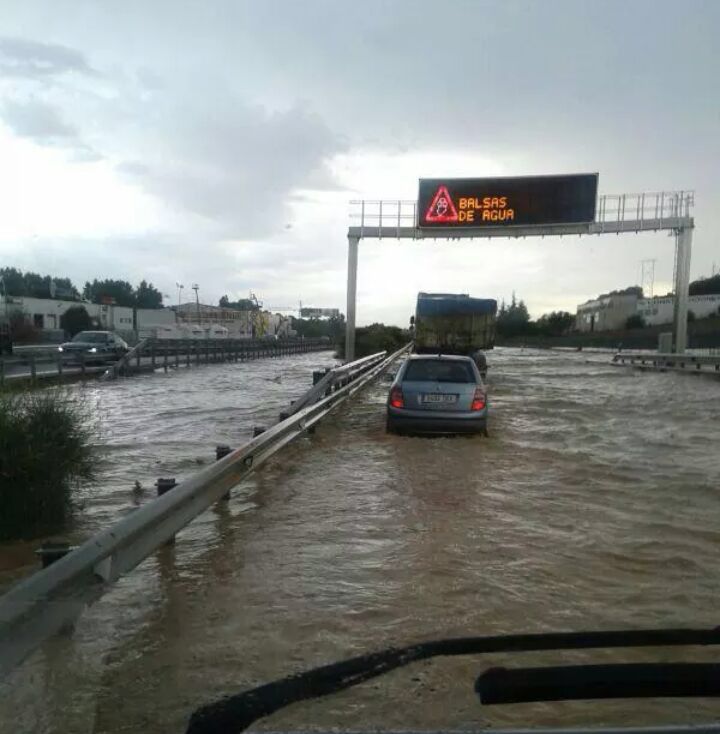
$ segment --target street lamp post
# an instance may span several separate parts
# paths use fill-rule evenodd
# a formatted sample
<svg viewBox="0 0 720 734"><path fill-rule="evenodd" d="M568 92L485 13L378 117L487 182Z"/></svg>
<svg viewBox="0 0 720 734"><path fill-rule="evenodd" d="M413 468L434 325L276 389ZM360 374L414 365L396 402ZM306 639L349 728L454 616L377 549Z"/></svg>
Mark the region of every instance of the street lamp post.
<svg viewBox="0 0 720 734"><path fill-rule="evenodd" d="M180 283L176 282L176 286L178 290L178 308L181 304L181 292L184 288L184 285Z"/></svg>
<svg viewBox="0 0 720 734"><path fill-rule="evenodd" d="M199 297L198 293L199 289L199 285L195 282L191 287L195 292L198 323L199 324L201 323Z"/></svg>

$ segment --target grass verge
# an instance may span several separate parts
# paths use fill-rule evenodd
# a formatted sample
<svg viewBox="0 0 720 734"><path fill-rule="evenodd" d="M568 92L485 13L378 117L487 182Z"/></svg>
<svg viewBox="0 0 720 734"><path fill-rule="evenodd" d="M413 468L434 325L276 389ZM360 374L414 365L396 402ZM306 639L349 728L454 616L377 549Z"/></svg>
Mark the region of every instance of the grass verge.
<svg viewBox="0 0 720 734"><path fill-rule="evenodd" d="M60 530L65 526L72 513L74 495L79 486L94 479L93 445L90 424L83 400L65 390L56 388L27 391L0 392L0 541L35 537Z"/></svg>

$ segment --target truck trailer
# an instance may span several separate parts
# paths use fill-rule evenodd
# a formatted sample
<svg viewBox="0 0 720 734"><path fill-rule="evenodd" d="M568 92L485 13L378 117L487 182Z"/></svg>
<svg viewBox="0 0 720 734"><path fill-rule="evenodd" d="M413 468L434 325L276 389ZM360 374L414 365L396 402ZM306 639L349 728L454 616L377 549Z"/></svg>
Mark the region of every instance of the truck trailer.
<svg viewBox="0 0 720 734"><path fill-rule="evenodd" d="M496 327L497 301L493 299L474 298L466 294L425 293L421 291L418 295L414 323L414 348L416 353L435 353L474 356L478 353L494 347Z"/></svg>

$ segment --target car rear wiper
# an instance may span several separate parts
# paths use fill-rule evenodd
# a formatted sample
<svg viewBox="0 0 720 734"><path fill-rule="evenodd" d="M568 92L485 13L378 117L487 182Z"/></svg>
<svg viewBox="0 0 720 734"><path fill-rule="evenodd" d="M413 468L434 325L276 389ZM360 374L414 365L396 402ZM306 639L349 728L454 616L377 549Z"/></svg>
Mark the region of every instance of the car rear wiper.
<svg viewBox="0 0 720 734"><path fill-rule="evenodd" d="M703 645L720 645L720 628L704 629L627 630L598 632L547 633L488 636L436 640L400 648L392 648L309 670L227 697L199 708L192 714L186 734L229 734L242 731L258 720L296 702L333 694L417 661L442 656L558 650ZM477 684L481 696L500 697L502 687L506 686L508 697L514 689L518 697L522 692L519 678L514 680L507 670L502 674L495 671L487 684ZM528 686L535 680L526 670Z"/></svg>

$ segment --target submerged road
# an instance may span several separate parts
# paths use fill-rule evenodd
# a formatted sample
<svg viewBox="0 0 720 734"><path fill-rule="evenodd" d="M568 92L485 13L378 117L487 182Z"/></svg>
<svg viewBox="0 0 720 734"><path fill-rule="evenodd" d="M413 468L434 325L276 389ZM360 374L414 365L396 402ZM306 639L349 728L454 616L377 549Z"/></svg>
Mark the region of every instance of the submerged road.
<svg viewBox="0 0 720 734"><path fill-rule="evenodd" d="M195 706L286 674L375 649L436 637L504 632L718 625L717 600L720 589L720 460L720 382L670 373L644 374L610 368L607 356L496 349L490 358L491 438L408 438L384 433L385 381L375 384L301 440L179 535L176 545L149 558L80 619L73 633L52 640L0 685L0 730L17 732L181 732ZM332 364L331 354L313 354L207 368L205 381L179 372L104 385L77 386L94 407L101 443L107 447L101 486L91 492L74 535L81 539L152 496L152 490L133 494L134 479L147 488L157 476L188 476L200 461L211 461L214 444L237 442L308 386L312 369ZM696 723L720 719L720 703L707 700L577 702L481 708L473 693L474 678L489 665L664 660L714 660L713 650L680 650L558 653L430 660L325 700L292 706L255 729L364 728L422 729L506 726ZM29 547L0 547L0 556L29 561ZM21 571L6 565L5 582Z"/></svg>

